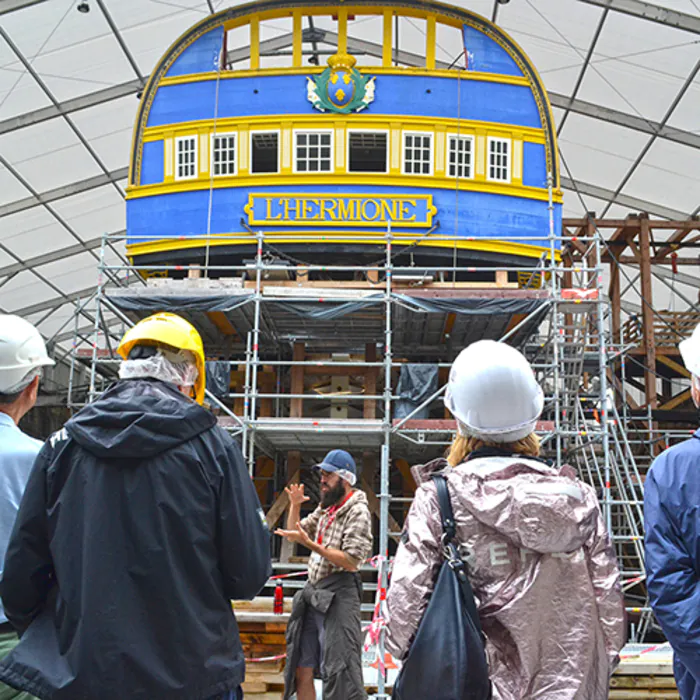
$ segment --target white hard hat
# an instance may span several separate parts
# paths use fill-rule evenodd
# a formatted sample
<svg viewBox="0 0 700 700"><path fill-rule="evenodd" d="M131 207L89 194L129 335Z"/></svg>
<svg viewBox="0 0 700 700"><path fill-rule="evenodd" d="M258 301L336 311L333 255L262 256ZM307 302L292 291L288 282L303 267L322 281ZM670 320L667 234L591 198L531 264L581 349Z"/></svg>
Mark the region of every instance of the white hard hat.
<svg viewBox="0 0 700 700"><path fill-rule="evenodd" d="M44 342L39 332L32 324L18 316L12 315L0 314L0 393L10 394L23 389L22 383L29 373L43 366L52 366L56 363L48 357Z"/></svg>
<svg viewBox="0 0 700 700"><path fill-rule="evenodd" d="M526 358L517 350L506 344L484 339L474 343L461 352L452 365L444 404L457 420L461 433L499 443L516 442L533 432L544 405L543 393Z"/></svg>
<svg viewBox="0 0 700 700"><path fill-rule="evenodd" d="M680 352L686 369L693 375L700 377L700 324L695 329L691 337L680 342L678 346Z"/></svg>

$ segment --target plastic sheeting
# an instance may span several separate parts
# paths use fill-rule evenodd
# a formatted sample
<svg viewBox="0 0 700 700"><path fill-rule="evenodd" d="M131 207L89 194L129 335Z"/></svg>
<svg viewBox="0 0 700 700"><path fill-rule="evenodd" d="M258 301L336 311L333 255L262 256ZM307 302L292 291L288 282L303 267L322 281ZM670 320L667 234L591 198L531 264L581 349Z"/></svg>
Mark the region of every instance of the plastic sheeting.
<svg viewBox="0 0 700 700"><path fill-rule="evenodd" d="M231 371L231 363L227 361L207 361L205 366L206 370L206 387L214 396L220 399L227 397L230 391Z"/></svg>
<svg viewBox="0 0 700 700"><path fill-rule="evenodd" d="M543 312L548 304L548 299L538 298L499 297L467 298L430 298L394 293L391 298L416 311L439 313L454 313L478 316L497 314L504 315L529 314L542 307ZM110 303L124 311L171 311L176 313L184 310L192 312L231 311L252 300L253 293L234 295L181 296L155 296L129 295L109 296ZM338 318L384 302L384 293L376 293L354 301L325 299L322 304L310 301L267 301L265 302L293 312L302 317L323 320Z"/></svg>
<svg viewBox="0 0 700 700"><path fill-rule="evenodd" d="M522 314L527 315L542 307L543 311L548 302L546 299L538 298L440 298L431 298L411 296L396 293L391 296L404 305L412 308L417 311L432 312L447 312L477 316L497 314L506 315Z"/></svg>
<svg viewBox="0 0 700 700"><path fill-rule="evenodd" d="M400 399L395 403L394 418L399 419L404 418L409 415L438 390L438 366L422 364L403 364L401 368L396 392ZM427 419L429 415L430 405L412 415L412 419Z"/></svg>
<svg viewBox="0 0 700 700"><path fill-rule="evenodd" d="M189 295L175 296L147 296L139 294L118 296L108 296L110 303L121 310L126 311L147 311L151 312L168 311L176 313L183 310L207 312L218 311L226 312L231 311L252 300L253 293L235 295L227 294L199 296Z"/></svg>

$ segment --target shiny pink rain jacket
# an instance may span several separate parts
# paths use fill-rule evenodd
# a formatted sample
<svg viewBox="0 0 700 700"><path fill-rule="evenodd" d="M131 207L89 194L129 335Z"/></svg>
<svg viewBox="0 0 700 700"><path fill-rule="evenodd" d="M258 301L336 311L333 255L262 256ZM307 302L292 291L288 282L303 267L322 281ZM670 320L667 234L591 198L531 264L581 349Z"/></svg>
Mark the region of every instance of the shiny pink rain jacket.
<svg viewBox="0 0 700 700"><path fill-rule="evenodd" d="M495 700L599 700L609 697L609 679L625 641L625 614L618 567L593 489L579 481L569 466L558 471L536 460L513 457L487 457L473 459L451 470L443 459L412 469L418 487L395 560L387 601L388 611L387 649L398 659L405 657L428 601L442 557L440 545L441 527L436 490L429 476L444 469L454 510L462 556L467 563L483 628Z"/></svg>

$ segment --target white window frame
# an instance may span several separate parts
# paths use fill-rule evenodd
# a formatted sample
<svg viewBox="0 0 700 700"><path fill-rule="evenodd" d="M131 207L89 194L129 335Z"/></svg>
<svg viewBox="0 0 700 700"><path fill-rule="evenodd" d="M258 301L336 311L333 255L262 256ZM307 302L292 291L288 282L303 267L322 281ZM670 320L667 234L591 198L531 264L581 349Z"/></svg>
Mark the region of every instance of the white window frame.
<svg viewBox="0 0 700 700"><path fill-rule="evenodd" d="M282 162L282 138L281 129L258 129L249 131L249 144L248 171L251 176L258 177L278 174L281 172ZM253 137L259 134L277 134L277 170L273 172L253 172Z"/></svg>
<svg viewBox="0 0 700 700"><path fill-rule="evenodd" d="M174 178L176 181L183 180L188 180L197 179L199 172L199 138L196 134L194 135L180 136L175 138L174 155ZM190 141L194 143L193 155L194 153L193 172L191 175L180 175L180 164L178 160L179 152L179 144L185 141Z"/></svg>
<svg viewBox="0 0 700 700"><path fill-rule="evenodd" d="M389 168L391 145L390 130L386 129L356 128L351 128L346 131L346 153L345 160L347 165L346 169L348 174L358 174L379 175L389 173ZM385 169L382 171L372 171L350 170L350 136L357 133L363 133L382 134L386 136L386 148Z"/></svg>
<svg viewBox="0 0 700 700"><path fill-rule="evenodd" d="M486 166L486 180L489 182L494 182L508 184L512 183L512 172L513 162L512 151L513 147L511 138L503 137L494 137L488 136L487 141ZM497 178L492 178L490 175L491 166L492 144L496 142L504 143L507 145L506 158L507 164L506 162L507 179Z"/></svg>
<svg viewBox="0 0 700 700"><path fill-rule="evenodd" d="M224 177L230 177L238 175L238 164L240 155L238 133L236 132L222 132L220 133L212 133L210 140L210 172L212 176L217 178ZM214 146L216 138L233 138L234 142L234 152L235 154L233 166L233 172L228 172L221 174L215 174L215 150Z"/></svg>
<svg viewBox="0 0 700 700"><path fill-rule="evenodd" d="M333 129L327 129L301 128L292 130L292 161L293 173L297 174L314 175L326 175L334 173L336 169L335 158L335 135ZM297 169L297 135L304 134L309 135L314 134L323 135L330 134L330 170L318 170L314 171Z"/></svg>
<svg viewBox="0 0 700 700"><path fill-rule="evenodd" d="M435 164L435 136L433 132L408 130L410 131L402 131L401 142L401 171L403 175L428 177L433 176ZM429 173L421 173L407 172L406 165L406 158L405 154L406 148L406 136L415 136L428 137L430 142L430 152Z"/></svg>
<svg viewBox="0 0 700 700"><path fill-rule="evenodd" d="M446 137L446 154L445 158L446 170L446 177L451 178L466 179L473 180L475 176L476 148L476 140L474 135L452 133L448 133ZM470 152L469 175L460 175L456 172L454 175L450 173L451 164L450 160L451 150L451 139L456 139L470 142ZM459 162L455 162L455 168L458 172Z"/></svg>

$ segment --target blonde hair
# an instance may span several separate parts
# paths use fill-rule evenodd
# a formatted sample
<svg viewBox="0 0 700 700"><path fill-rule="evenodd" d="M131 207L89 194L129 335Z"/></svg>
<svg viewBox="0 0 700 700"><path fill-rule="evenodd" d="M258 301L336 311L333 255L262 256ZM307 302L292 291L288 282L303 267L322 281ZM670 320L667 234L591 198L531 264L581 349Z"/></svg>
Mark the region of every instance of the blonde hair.
<svg viewBox="0 0 700 700"><path fill-rule="evenodd" d="M540 439L534 432L516 442L506 443L497 443L489 441L476 437L458 434L455 438L447 454L447 460L451 467L455 467L464 462L470 454L481 448L486 447L497 448L515 454L519 454L532 457L538 457L540 453Z"/></svg>

